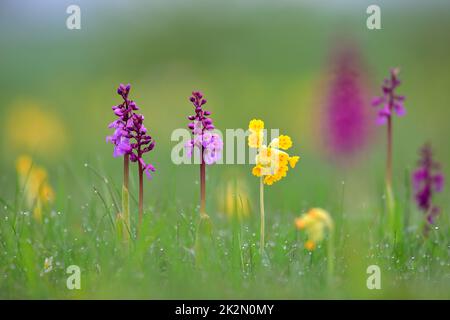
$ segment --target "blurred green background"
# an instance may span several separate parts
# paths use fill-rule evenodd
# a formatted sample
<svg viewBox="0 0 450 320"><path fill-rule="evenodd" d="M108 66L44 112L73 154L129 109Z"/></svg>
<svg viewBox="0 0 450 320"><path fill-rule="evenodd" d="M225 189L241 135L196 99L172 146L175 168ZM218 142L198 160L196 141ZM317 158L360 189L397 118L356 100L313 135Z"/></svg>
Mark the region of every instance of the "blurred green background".
<svg viewBox="0 0 450 320"><path fill-rule="evenodd" d="M198 168L193 166L177 166L171 163L170 152L175 143L170 141L172 130L187 126L186 116L193 111L188 99L192 90L204 91L217 128L246 128L251 118L262 118L268 128L280 128L281 133L290 135L295 143L291 153L302 156L299 166L267 193L267 207L272 216L286 211L295 216L312 206L326 207L331 211L343 205L351 219L369 221L380 214L379 204L382 194L385 158L384 139L385 127L376 128L372 144L349 166L339 166L325 155L320 145L321 99L326 93L322 80L326 78L330 53L334 44L343 38L350 39L357 44L364 60L369 88L367 102L380 91L379 86L391 67L400 66L403 83L398 91L406 96L407 117L395 120L394 145L395 183L404 200L406 179L417 160L417 150L425 141L431 141L446 174L450 157L449 138L450 74L450 2L444 1L376 1L381 8L382 30L366 29L366 9L373 1L97 1L43 1L1 1L0 6L0 96L1 123L0 194L3 199L13 199L15 178L14 161L19 154L27 153L47 168L57 198L56 207L63 212L70 201L77 207L91 197L92 189L86 182L93 174L85 164L110 177L119 186L122 174L121 159L112 158L112 145L106 144L107 126L114 118L110 107L120 102L115 90L120 82L132 84L131 97L137 102L146 118L146 125L158 145L146 158L158 169L153 180L145 184L146 206L162 209L161 201L171 194L175 203L196 203L198 196ZM219 211L215 196L216 186L229 177L243 178L249 187L252 207L257 208L257 179L251 176L251 165L216 165L208 169L208 206L213 219ZM81 30L68 30L66 9L72 3L81 7ZM448 209L450 188L445 188L435 201ZM417 225L424 217L413 209L411 219ZM20 114L23 109L32 109L36 116ZM448 212L444 210L441 221L448 221ZM346 187L346 196L342 199L342 181ZM136 175L131 184L136 187Z"/></svg>
<svg viewBox="0 0 450 320"><path fill-rule="evenodd" d="M103 142L109 132L106 127L113 117L110 107L120 101L114 91L119 82L130 82L133 86L132 96L141 107L150 131L157 141L158 147L151 155L160 172L151 185L163 184L166 175L174 170L189 171L186 167L174 168L170 163L171 135L172 129L186 127L185 116L193 112L187 98L193 89L200 89L206 94L218 128L245 128L252 117L263 118L269 128L279 128L294 139L295 149L303 158L301 171L309 171L309 165L322 164L314 133L321 119L315 118L318 106L312 96L325 94L317 81L327 69L326 63L334 42L343 36L356 41L366 62L372 86L367 101L379 92L379 85L391 66L400 66L404 83L399 91L406 95L408 116L395 124L395 162L398 170L414 164L417 147L428 139L433 143L442 162L446 163L450 155L446 144L448 135L447 112L449 101L448 87L450 83L448 38L450 7L445 1L430 1L425 4L417 1L378 2L382 9L382 30L371 31L366 28L366 9L370 1L315 2L311 1L131 1L125 4L121 1L76 1L81 9L81 30L67 30L65 23L68 16L65 11L71 1L3 1L0 5L1 66L2 120L6 121L23 104L33 102L40 108L60 119L66 140L48 157L36 147L30 151L52 164L66 162L76 167L87 159L94 161L101 160L102 165L112 169L119 162L110 157L112 147ZM12 149L10 133L3 133L1 165L4 180L21 146ZM367 156L365 170L377 172L383 168L383 138ZM384 131L381 127L376 133L381 137Z"/></svg>

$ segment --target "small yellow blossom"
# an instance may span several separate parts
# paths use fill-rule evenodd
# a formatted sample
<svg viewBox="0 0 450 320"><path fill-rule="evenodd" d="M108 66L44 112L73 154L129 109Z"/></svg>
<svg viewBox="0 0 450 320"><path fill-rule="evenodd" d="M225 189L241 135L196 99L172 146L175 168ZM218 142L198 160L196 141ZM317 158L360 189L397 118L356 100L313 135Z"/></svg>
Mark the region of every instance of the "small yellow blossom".
<svg viewBox="0 0 450 320"><path fill-rule="evenodd" d="M25 194L26 204L28 208L33 210L33 215L36 220L41 221L42 217L42 209L54 201L54 192L48 181L48 176L46 170L43 168L35 165L30 157L26 155L22 155L16 161L16 168L21 188Z"/></svg>
<svg viewBox="0 0 450 320"><path fill-rule="evenodd" d="M258 131L256 132L251 132L248 139L248 143L249 147L253 148L257 148L261 147L263 141L264 135L263 131Z"/></svg>
<svg viewBox="0 0 450 320"><path fill-rule="evenodd" d="M254 119L250 121L249 126L249 130L252 132L258 132L263 130L264 128L264 122L262 120Z"/></svg>
<svg viewBox="0 0 450 320"><path fill-rule="evenodd" d="M297 229L306 231L309 240L305 244L305 248L310 251L314 250L317 244L323 240L325 236L325 230L331 232L333 229L333 222L328 212L320 208L311 209L300 217L295 219L295 225Z"/></svg>
<svg viewBox="0 0 450 320"><path fill-rule="evenodd" d="M287 150L292 147L292 141L290 137L285 135L280 135L279 140L279 148L284 149L282 150Z"/></svg>
<svg viewBox="0 0 450 320"><path fill-rule="evenodd" d="M290 137L285 135L281 135L277 138L273 139L267 147L263 142L264 134L263 135L264 122L261 120L254 119L250 121L249 126L250 133L248 141L249 146L253 148L258 148L258 153L255 159L256 164L252 171L252 174L258 177L263 177L264 184L271 185L285 177L286 177L289 167L294 168L299 159L299 156L289 156L289 154L281 150L286 150L292 147L292 141Z"/></svg>
<svg viewBox="0 0 450 320"><path fill-rule="evenodd" d="M252 174L255 176L260 177L262 174L262 166L258 165L256 166L252 169Z"/></svg>

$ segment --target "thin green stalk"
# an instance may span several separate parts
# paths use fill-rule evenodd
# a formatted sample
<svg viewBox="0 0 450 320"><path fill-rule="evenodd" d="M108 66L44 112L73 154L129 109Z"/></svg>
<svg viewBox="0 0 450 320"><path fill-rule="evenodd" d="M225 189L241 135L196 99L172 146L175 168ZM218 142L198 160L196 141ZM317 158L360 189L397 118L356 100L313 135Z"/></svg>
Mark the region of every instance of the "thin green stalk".
<svg viewBox="0 0 450 320"><path fill-rule="evenodd" d="M206 166L203 158L204 154L204 149L202 146L201 153L200 176L200 215L202 216L207 215L206 212Z"/></svg>
<svg viewBox="0 0 450 320"><path fill-rule="evenodd" d="M130 225L129 202L129 188L128 190L129 182L129 156L127 153L124 157L124 166L122 194L122 211L123 221L125 225L123 229L122 228L124 240L128 240L130 237L129 231L130 229Z"/></svg>
<svg viewBox="0 0 450 320"><path fill-rule="evenodd" d="M393 155L392 148L393 150L393 126L392 117L389 117L387 124L387 148L386 171L386 203L388 214L388 222L391 233L392 238L398 239L402 237L402 225L401 218L398 213L396 209L395 198L393 190L392 181L392 171L393 163L392 159ZM390 104L393 105L393 100Z"/></svg>
<svg viewBox="0 0 450 320"><path fill-rule="evenodd" d="M140 230L142 222L143 216L143 171L141 162L138 162L139 180L139 202L138 207L139 213L138 226L138 230Z"/></svg>
<svg viewBox="0 0 450 320"><path fill-rule="evenodd" d="M328 237L327 252L327 264L328 278L329 282L332 280L334 272L334 248L333 243L334 233L331 229Z"/></svg>
<svg viewBox="0 0 450 320"><path fill-rule="evenodd" d="M265 220L264 201L264 187L263 176L261 176L260 181L260 217L261 221L260 230L260 252L263 253L265 245L265 240L264 236L265 232Z"/></svg>

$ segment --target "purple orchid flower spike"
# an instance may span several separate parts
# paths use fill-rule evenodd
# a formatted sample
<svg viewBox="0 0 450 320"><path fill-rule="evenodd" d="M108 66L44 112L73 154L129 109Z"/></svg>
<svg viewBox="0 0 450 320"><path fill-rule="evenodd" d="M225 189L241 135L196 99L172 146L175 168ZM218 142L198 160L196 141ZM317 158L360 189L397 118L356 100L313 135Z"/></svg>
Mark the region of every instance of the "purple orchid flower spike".
<svg viewBox="0 0 450 320"><path fill-rule="evenodd" d="M383 95L376 97L372 100L372 106L382 108L378 111L378 115L376 123L380 125L386 124L393 114L395 114L400 117L405 116L406 114L406 110L404 106L405 96L399 95L395 93L396 88L401 84L401 82L398 77L399 72L399 68L394 68L390 70L390 78L385 79L382 87L382 91Z"/></svg>
<svg viewBox="0 0 450 320"><path fill-rule="evenodd" d="M122 210L128 224L130 222L128 212L129 211L128 198L129 161L138 163L139 185L139 226L141 225L143 213L143 172L151 180L151 172L155 172L154 165L144 162L143 155L154 149L155 143L151 136L147 134L147 130L143 123L144 121L144 116L135 112L140 109L134 101L129 99L129 94L131 89L131 85L120 84L116 92L122 97L123 101L121 104L112 107L114 114L119 118L109 124L108 128L114 129L114 133L106 138L106 141L115 144L113 155L115 157L124 156L124 172L123 197L123 206Z"/></svg>
<svg viewBox="0 0 450 320"><path fill-rule="evenodd" d="M373 106L382 108L378 111L377 124L382 125L387 124L387 145L386 168L386 173L385 177L386 183L386 198L389 215L389 223L392 230L392 236L402 231L400 224L396 222L399 221L398 214L395 210L395 203L394 194L392 186L392 170L393 140L392 136L393 130L393 119L392 115L395 114L400 117L405 115L406 111L403 104L406 97L397 94L396 91L401 82L399 79L399 68L392 68L390 71L390 77L385 79L381 88L382 90L382 95L374 98L372 102Z"/></svg>
<svg viewBox="0 0 450 320"><path fill-rule="evenodd" d="M187 125L194 137L186 143L185 146L187 154L190 157L196 148L200 151L201 164L200 165L200 178L201 196L200 213L202 217L208 217L205 210L206 186L206 172L205 165L211 165L219 161L222 155L223 143L222 138L218 134L211 132L215 128L212 119L210 118L211 112L203 109L203 107L207 102L202 93L195 90L189 100L194 105L195 114L188 117L191 122Z"/></svg>
<svg viewBox="0 0 450 320"><path fill-rule="evenodd" d="M428 143L421 147L420 152L420 158L417 169L412 173L412 183L414 191L414 197L418 207L426 216L426 220L429 224L425 226L425 233L426 235L431 228L428 226L435 223L435 218L440 214L440 208L432 204L432 200L434 193L442 192L444 185L444 177L441 171L441 165L433 160L433 155L431 145Z"/></svg>

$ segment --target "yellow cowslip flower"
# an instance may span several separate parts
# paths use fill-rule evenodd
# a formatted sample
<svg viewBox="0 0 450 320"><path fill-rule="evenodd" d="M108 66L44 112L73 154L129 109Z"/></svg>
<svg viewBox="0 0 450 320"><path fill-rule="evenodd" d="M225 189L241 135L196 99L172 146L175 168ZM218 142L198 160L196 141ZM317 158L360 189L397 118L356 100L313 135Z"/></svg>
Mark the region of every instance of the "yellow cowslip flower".
<svg viewBox="0 0 450 320"><path fill-rule="evenodd" d="M256 157L256 164L252 171L253 175L259 177L263 177L264 184L271 185L286 176L289 169L289 165L293 169L300 158L297 156L289 156L289 154L281 150L287 150L292 147L292 141L290 137L286 135L281 135L277 138L273 139L267 147L263 142L264 134L263 135L264 123L262 120L254 119L249 122L249 128L250 134L248 140L249 147L254 148L258 148L258 153Z"/></svg>
<svg viewBox="0 0 450 320"><path fill-rule="evenodd" d="M260 220L261 224L260 229L260 253L263 254L265 246L265 221L264 198L264 185L271 185L285 177L286 177L289 167L294 168L299 159L299 156L291 156L283 150L287 150L292 147L292 141L290 137L285 135L281 135L277 138L273 139L268 145L264 144L264 121L257 119L252 119L249 124L249 129L250 133L248 139L248 143L249 147L257 149L257 154L255 158L255 165L252 170L252 174L260 178Z"/></svg>
<svg viewBox="0 0 450 320"><path fill-rule="evenodd" d="M46 170L43 168L35 165L30 157L26 155L21 155L16 161L16 169L18 176L20 185L25 195L25 199L27 207L33 210L33 215L36 220L41 221L43 208L47 206L54 201L54 192L48 181L48 176Z"/></svg>
<svg viewBox="0 0 450 320"><path fill-rule="evenodd" d="M328 212L320 208L313 208L298 218L295 219L295 225L298 230L303 230L307 233L308 239L305 244L305 248L310 251L314 250L317 244L323 240L325 236L325 231L327 230L331 233L334 227L332 219Z"/></svg>

